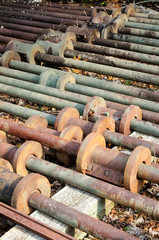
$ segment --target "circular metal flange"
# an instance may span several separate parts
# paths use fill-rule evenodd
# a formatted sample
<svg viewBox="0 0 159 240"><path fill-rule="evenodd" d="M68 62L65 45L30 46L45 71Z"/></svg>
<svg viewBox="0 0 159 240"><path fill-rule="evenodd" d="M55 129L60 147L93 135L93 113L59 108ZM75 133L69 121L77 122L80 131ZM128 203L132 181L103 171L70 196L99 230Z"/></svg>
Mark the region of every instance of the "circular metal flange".
<svg viewBox="0 0 159 240"><path fill-rule="evenodd" d="M111 31L112 33L112 26L110 25L106 26L108 27L103 28L101 35L101 38L107 39L108 37L108 35Z"/></svg>
<svg viewBox="0 0 159 240"><path fill-rule="evenodd" d="M72 107L66 107L62 109L57 116L56 119L54 126L54 129L61 132L69 125L69 120L73 118L78 119L80 118L80 114L79 114L78 110Z"/></svg>
<svg viewBox="0 0 159 240"><path fill-rule="evenodd" d="M47 70L43 72L42 72L39 77L39 84L42 85L47 86L56 87L57 80L51 79L50 78L51 75L55 75L57 76L55 72L53 71L55 70Z"/></svg>
<svg viewBox="0 0 159 240"><path fill-rule="evenodd" d="M65 90L66 85L68 82L74 84L76 84L76 80L74 76L70 73L65 73L61 75L60 75L58 79L56 84L56 88L63 90Z"/></svg>
<svg viewBox="0 0 159 240"><path fill-rule="evenodd" d="M125 9L125 13L129 18L130 14L131 14L135 12L134 5L133 4L129 4Z"/></svg>
<svg viewBox="0 0 159 240"><path fill-rule="evenodd" d="M53 55L57 56L64 57L64 54L65 50L69 49L70 50L74 50L74 47L72 41L63 40L63 42L62 40L59 44L58 43L56 47L54 47L53 51Z"/></svg>
<svg viewBox="0 0 159 240"><path fill-rule="evenodd" d="M122 14L118 16L118 19L122 19L125 23L125 20L127 23L128 19L128 16L126 14Z"/></svg>
<svg viewBox="0 0 159 240"><path fill-rule="evenodd" d="M13 192L11 202L11 206L22 212L26 214L30 214L33 210L29 205L29 199L32 193L37 192L37 191L44 195L45 196L50 197L51 191L50 184L47 178L39 174L35 173L30 173L30 174L20 180L20 181L16 186Z"/></svg>
<svg viewBox="0 0 159 240"><path fill-rule="evenodd" d="M46 129L48 127L48 123L46 119L42 116L37 115L33 115L35 116L31 116L28 120L26 120L24 125L27 127L39 130L44 129Z"/></svg>
<svg viewBox="0 0 159 240"><path fill-rule="evenodd" d="M112 33L118 33L118 31L120 27L124 27L124 20L122 19L116 19L113 24L112 27Z"/></svg>
<svg viewBox="0 0 159 240"><path fill-rule="evenodd" d="M106 108L106 102L103 98L96 96L95 96L91 98L90 99L86 105L84 109L83 115L83 119L88 121L89 119L89 115L94 113L95 112L97 107L102 107Z"/></svg>
<svg viewBox="0 0 159 240"><path fill-rule="evenodd" d="M122 13L120 9L118 8L114 8L111 15L112 15L113 18L119 17L117 16L120 15Z"/></svg>
<svg viewBox="0 0 159 240"><path fill-rule="evenodd" d="M7 143L8 142L8 138L6 132L5 132L1 130L0 131L0 142L6 142Z"/></svg>
<svg viewBox="0 0 159 240"><path fill-rule="evenodd" d="M144 184L145 181L143 180L138 179L137 174L139 166L143 163L148 164L146 165L151 165L151 153L149 149L145 147L141 146L135 148L128 159L124 172L124 187L129 190L136 193L139 192Z"/></svg>
<svg viewBox="0 0 159 240"><path fill-rule="evenodd" d="M115 132L115 122L113 118L111 117L104 117L99 119L95 122L95 123L93 127L92 132L100 133L101 134L106 130L112 131Z"/></svg>
<svg viewBox="0 0 159 240"><path fill-rule="evenodd" d="M96 38L100 38L100 31L97 29L93 29L93 31L92 29L88 39L88 43L91 44L92 44L92 43Z"/></svg>
<svg viewBox="0 0 159 240"><path fill-rule="evenodd" d="M6 160L2 158L0 158L0 167L4 168L9 171L13 172L13 168L9 161Z"/></svg>
<svg viewBox="0 0 159 240"><path fill-rule="evenodd" d="M26 51L27 62L31 64L36 64L36 62L35 57L36 53L45 53L45 49L39 44L36 43L31 45L30 46Z"/></svg>
<svg viewBox="0 0 159 240"><path fill-rule="evenodd" d="M82 129L78 126L75 126L71 125L67 127L61 132L60 137L68 140L73 141L81 142L83 138L83 133ZM59 153L57 150L56 155L59 161L63 162L64 164L68 165L72 164L72 160L73 160L69 154L60 152Z"/></svg>
<svg viewBox="0 0 159 240"><path fill-rule="evenodd" d="M104 135L102 135L98 133L90 133L83 141L81 144L80 148L77 155L76 165L77 171L81 172L82 173L86 174L89 164L91 165L93 154L94 156L94 150L95 148L100 146L102 147L106 147L106 142L103 136Z"/></svg>
<svg viewBox="0 0 159 240"><path fill-rule="evenodd" d="M97 23L101 23L101 25L104 21L104 18L107 16L109 16L107 12L103 11L99 11L101 12L98 12L94 18L92 19L92 23L96 24Z"/></svg>
<svg viewBox="0 0 159 240"><path fill-rule="evenodd" d="M141 108L137 106L132 105L128 107L124 112L121 119L119 126L119 132L125 135L129 135L131 132L130 128L131 124L131 120L135 119L140 120L142 120L142 112Z"/></svg>
<svg viewBox="0 0 159 240"><path fill-rule="evenodd" d="M9 50L7 51L2 55L1 59L1 63L3 67L5 67L9 68L9 64L11 60L14 60L21 61L20 55L16 52Z"/></svg>
<svg viewBox="0 0 159 240"><path fill-rule="evenodd" d="M39 38L38 37L37 41L41 40L39 41L45 41L49 40L49 38L57 34L57 32L52 29L44 29L41 34Z"/></svg>
<svg viewBox="0 0 159 240"><path fill-rule="evenodd" d="M77 41L76 34L72 32L66 32L64 35L64 39L68 41L72 41L73 43Z"/></svg>
<svg viewBox="0 0 159 240"><path fill-rule="evenodd" d="M18 174L22 176L26 176L28 174L28 170L26 168L26 164L27 160L30 156L34 156L38 158L43 158L44 154L44 152L41 144L37 142L33 141L27 141L19 147L15 154L13 159L12 160L12 164L14 171Z"/></svg>

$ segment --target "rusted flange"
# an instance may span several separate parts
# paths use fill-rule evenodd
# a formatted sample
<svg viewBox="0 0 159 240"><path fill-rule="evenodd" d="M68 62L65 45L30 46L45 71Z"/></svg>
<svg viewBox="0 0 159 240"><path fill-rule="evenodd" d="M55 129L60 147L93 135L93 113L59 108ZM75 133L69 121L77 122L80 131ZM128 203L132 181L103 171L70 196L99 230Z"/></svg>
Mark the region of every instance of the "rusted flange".
<svg viewBox="0 0 159 240"><path fill-rule="evenodd" d="M127 23L128 19L128 16L126 14L123 14L119 15L117 19L121 19L125 22L126 21Z"/></svg>
<svg viewBox="0 0 159 240"><path fill-rule="evenodd" d="M124 12L129 18L130 14L131 14L135 12L134 5L135 4L130 4L125 8L125 12Z"/></svg>
<svg viewBox="0 0 159 240"><path fill-rule="evenodd" d="M94 24L99 23L104 23L104 18L107 16L109 16L107 12L103 11L100 11L100 12L96 14L96 16L92 19L92 23L96 23Z"/></svg>
<svg viewBox="0 0 159 240"><path fill-rule="evenodd" d="M39 174L35 173L32 173L23 178L22 179L16 186L13 192L11 202L11 206L22 212L26 214L30 214L33 210L28 204L29 200L30 197L33 192L37 191L44 195L45 196L50 197L51 190L50 188L50 184L47 178Z"/></svg>
<svg viewBox="0 0 159 240"><path fill-rule="evenodd" d="M95 96L91 98L86 105L83 113L83 119L88 121L89 119L89 115L91 115L95 112L97 107L102 107L106 108L106 102L103 98L96 96Z"/></svg>
<svg viewBox="0 0 159 240"><path fill-rule="evenodd" d="M142 120L142 112L141 108L137 106L132 105L128 107L123 114L123 115L120 122L119 128L119 132L125 135L129 135L131 132L130 128L131 122L131 120L135 119L140 120Z"/></svg>
<svg viewBox="0 0 159 240"><path fill-rule="evenodd" d="M106 142L103 136L103 135L96 133L90 133L83 141L81 144L80 148L77 155L76 166L77 170L85 174L87 173L87 170L91 164L93 155L94 155L94 151L96 147L106 147Z"/></svg>
<svg viewBox="0 0 159 240"><path fill-rule="evenodd" d="M27 127L39 130L46 129L48 125L48 123L46 119L47 118L42 117L44 116L35 115L33 116L32 116L27 120L26 120L24 125Z"/></svg>
<svg viewBox="0 0 159 240"><path fill-rule="evenodd" d="M81 142L83 138L83 132L81 128L77 126L73 126L71 125L67 127L61 132L60 137L68 140L73 141ZM72 164L73 160L69 154L70 153L62 153L57 151L56 153L58 160L64 163L64 164L68 165Z"/></svg>
<svg viewBox="0 0 159 240"><path fill-rule="evenodd" d="M6 132L2 131L1 129L0 132L0 142L8 142L8 138Z"/></svg>
<svg viewBox="0 0 159 240"><path fill-rule="evenodd" d="M78 38L82 38L83 41L88 43L92 43L96 38L100 38L100 32L96 29L90 29L86 28L86 24L85 27L79 28L80 27L71 26L67 28L66 32L72 32L76 34L77 38L80 37Z"/></svg>
<svg viewBox="0 0 159 240"><path fill-rule="evenodd" d="M115 8L113 9L111 14L113 18L116 18L117 17L122 13L120 9L119 8Z"/></svg>
<svg viewBox="0 0 159 240"><path fill-rule="evenodd" d="M76 80L74 76L70 73L64 73L60 75L58 79L56 84L56 88L63 90L65 90L66 85L68 82L74 84L76 84Z"/></svg>
<svg viewBox="0 0 159 240"><path fill-rule="evenodd" d="M14 51L8 50L2 55L1 60L1 64L4 68L5 67L9 68L9 64L11 60L14 60L21 61L20 55L16 52Z"/></svg>
<svg viewBox="0 0 159 240"><path fill-rule="evenodd" d="M49 69L51 70L47 70L41 73L39 77L39 84L42 85L47 86L56 87L57 79L51 79L51 75L54 75L54 78L56 75L58 79L58 77L54 71L55 70Z"/></svg>
<svg viewBox="0 0 159 240"><path fill-rule="evenodd" d="M37 142L33 141L27 141L18 148L15 154L13 159L12 160L12 164L13 168L16 173L21 175L22 176L26 176L28 174L28 170L26 168L26 164L27 160L30 156L34 156L38 158L43 158L44 154L44 152L41 144Z"/></svg>
<svg viewBox="0 0 159 240"><path fill-rule="evenodd" d="M33 44L26 52L27 58L27 62L31 64L36 64L36 62L35 57L36 53L45 53L45 51L43 47L41 45L37 44Z"/></svg>
<svg viewBox="0 0 159 240"><path fill-rule="evenodd" d="M113 118L111 117L105 117L98 119L95 123L93 127L92 132L100 133L101 134L106 130L113 131L114 133L115 129L115 122Z"/></svg>
<svg viewBox="0 0 159 240"><path fill-rule="evenodd" d="M114 33L118 33L118 31L120 27L124 27L124 20L120 18L119 19L117 18L114 22L112 26L112 32Z"/></svg>
<svg viewBox="0 0 159 240"><path fill-rule="evenodd" d="M146 165L151 165L151 153L149 149L145 147L141 146L135 148L128 159L124 172L124 187L129 190L136 193L139 192L144 184L145 181L144 180L140 180L137 178L137 174L139 166L143 163L148 164Z"/></svg>
<svg viewBox="0 0 159 240"><path fill-rule="evenodd" d="M103 28L102 32L101 33L101 38L107 39L108 37L108 35L111 31L112 33L112 26L110 25L106 26L108 27Z"/></svg>
<svg viewBox="0 0 159 240"><path fill-rule="evenodd" d="M17 52L25 55L26 57L27 62L29 62L31 64L36 64L35 57L36 53L45 53L45 51L43 47L39 44L35 43L36 44L30 44L17 41L10 41L7 45L7 50L11 50L10 49Z"/></svg>
<svg viewBox="0 0 159 240"><path fill-rule="evenodd" d="M54 124L54 129L61 132L69 125L69 120L73 118L79 119L80 115L77 109L76 109L72 107L66 107L61 110L56 118L55 125Z"/></svg>
<svg viewBox="0 0 159 240"><path fill-rule="evenodd" d="M41 34L37 40L37 41L41 40L42 41L51 41L49 40L50 38L51 37L59 33L59 32L52 29L44 29Z"/></svg>
<svg viewBox="0 0 159 240"><path fill-rule="evenodd" d="M6 160L2 158L0 158L0 167L4 168L9 171L13 172L13 168L9 161Z"/></svg>

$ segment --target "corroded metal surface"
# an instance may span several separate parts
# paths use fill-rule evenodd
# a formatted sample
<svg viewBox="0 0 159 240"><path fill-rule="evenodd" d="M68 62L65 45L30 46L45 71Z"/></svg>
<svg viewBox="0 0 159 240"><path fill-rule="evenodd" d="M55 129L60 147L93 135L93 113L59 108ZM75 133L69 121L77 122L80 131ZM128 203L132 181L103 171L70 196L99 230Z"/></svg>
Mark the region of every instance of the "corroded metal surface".
<svg viewBox="0 0 159 240"><path fill-rule="evenodd" d="M25 228L48 240L70 240L74 240L76 239L51 227L29 216L24 214L21 212L1 202L0 203L0 215L1 215L19 225Z"/></svg>

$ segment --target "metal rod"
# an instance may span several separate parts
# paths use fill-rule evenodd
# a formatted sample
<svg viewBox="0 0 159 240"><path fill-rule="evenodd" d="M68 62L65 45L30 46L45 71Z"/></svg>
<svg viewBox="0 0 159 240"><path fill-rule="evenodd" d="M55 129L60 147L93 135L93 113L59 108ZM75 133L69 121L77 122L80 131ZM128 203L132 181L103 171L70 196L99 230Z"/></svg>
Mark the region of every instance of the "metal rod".
<svg viewBox="0 0 159 240"><path fill-rule="evenodd" d="M120 29L119 27L119 33L108 33L108 39L111 39L121 41L133 43L139 44L146 45L148 49L148 45L156 47L159 47L159 39L156 39L152 38L153 36L153 35L157 37L157 33L159 38L159 33L155 31L156 35L152 32L153 33L148 32L144 34L143 32L144 30L135 29L131 28L125 28L121 27ZM139 36L133 36L133 34L141 34L141 37ZM143 34L144 37L142 37ZM128 35L129 34L131 35Z"/></svg>
<svg viewBox="0 0 159 240"><path fill-rule="evenodd" d="M34 74L30 74L23 72L6 68L4 68L0 67L0 74L6 76L4 77L0 76L0 83L28 90L33 91L40 93L75 102L85 104L87 103L89 98L85 96L99 96L104 98L105 100L114 101L125 104L129 105L137 105L144 109L150 110L152 111L159 112L159 104L151 101L145 100L141 100L140 98L136 98L129 96L125 96L121 94L115 94L111 92L105 90L93 88L86 86L78 84L67 83L65 87L65 92L61 90L57 89L51 89L50 87L56 88L56 84L54 87L53 82L53 81L58 79L58 75L52 75L50 76L51 86L35 85L31 83L39 83L39 76ZM158 101L157 95L158 96L159 94L157 93L153 95L156 97L156 101ZM25 82L21 81L20 82L21 79L25 81ZM16 80L16 79L20 79L20 80Z"/></svg>
<svg viewBox="0 0 159 240"><path fill-rule="evenodd" d="M75 76L77 84L84 85L96 88L110 91L115 92L119 92L119 93L141 98L150 100L158 102L159 100L159 93L155 92L152 92L147 90L129 86L118 84L114 82L105 81L91 77L81 76L78 74L73 74L73 76ZM50 68L45 67L26 63L13 60L11 60L9 64L9 67L15 69L22 70L20 71L28 72L36 74L40 74L44 71L46 70L50 70ZM55 69L53 70L58 74L63 74L63 71L62 71ZM22 78L21 78L21 79L25 80ZM9 70L8 73L9 75Z"/></svg>
<svg viewBox="0 0 159 240"><path fill-rule="evenodd" d="M104 198L109 199L115 202L137 209L140 211L145 211L150 214L151 211L152 213L152 209L147 206L150 205L146 203L144 199L145 197L138 194L135 194L131 192L99 180L86 175L83 175L79 173L74 171L46 161L41 159L37 160L37 162L35 158L30 158L27 162L27 168L36 172L43 174L52 178L57 179L66 183L72 186L79 188L88 192ZM155 211L153 211L154 215L156 215ZM148 200L152 201L151 199ZM139 209L137 207L138 205ZM120 195L119 193L120 190Z"/></svg>
<svg viewBox="0 0 159 240"><path fill-rule="evenodd" d="M133 40L130 40L131 41L135 43L139 43L138 41L139 38L136 38L136 36L134 36L135 35L145 37L145 39L142 43L142 44L146 44L147 45L146 37L147 38L151 38L150 40L155 42L155 39L154 38L158 39L159 37L159 33L155 31L146 30L142 29L138 29L125 27L120 27L119 29L119 33L126 34L128 34L127 37L128 37L128 41L129 41L129 37ZM152 43L151 45L154 46L159 46ZM131 36L129 35L133 35L133 36ZM127 39L123 40L126 41L126 40ZM138 39L136 40L134 39Z"/></svg>
<svg viewBox="0 0 159 240"><path fill-rule="evenodd" d="M24 118L27 119L32 116L37 115L45 117L49 124L54 126L56 118L57 117L52 114L49 114L39 111L33 109L27 108L13 104L7 102L1 101L0 102L0 111L6 112L11 114L15 116L19 116ZM112 140L110 140L110 141L112 144L122 146L132 150L141 145L148 147L151 151L152 155L159 156L158 144L154 144L146 141L137 139L129 136L125 136L121 134L119 134L120 135L122 136L121 142L119 139L118 142L112 142ZM109 137L107 139L107 135L104 131L104 137L106 138L106 142L109 142ZM117 136L118 136L118 133L111 133L114 134ZM124 139L125 138L124 144L122 139ZM88 131L88 128L87 129ZM141 176L140 177L141 179Z"/></svg>
<svg viewBox="0 0 159 240"><path fill-rule="evenodd" d="M28 19L32 19L36 21L42 21L52 23L59 24L72 25L77 24L75 25L80 26L85 22L80 20L75 20L63 18L52 17L48 16L37 15L36 13L36 15L27 13L20 13L16 11L0 10L0 15L5 16L5 15L9 16L24 17Z"/></svg>
<svg viewBox="0 0 159 240"><path fill-rule="evenodd" d="M9 219L15 223L27 229L48 240L64 240L68 239L70 240L74 240L76 239L72 237L53 228L37 220L36 219L24 214L13 208L1 202L0 203L0 214Z"/></svg>
<svg viewBox="0 0 159 240"><path fill-rule="evenodd" d="M38 62L44 62L50 64L50 66L54 66L57 65L74 68L92 72L108 75L119 77L135 81L142 81L151 84L155 85L159 85L159 82L157 82L157 76L155 75L153 76L152 74L151 79L150 79L148 74L129 70L125 69L123 72L123 69L99 64L88 62L72 59L64 58L47 54L37 53L35 57ZM145 77L145 78L142 77L146 76Z"/></svg>
<svg viewBox="0 0 159 240"><path fill-rule="evenodd" d="M113 239L115 240L117 235L119 239L120 238L127 240L139 239L126 233L118 229L118 230L112 226L96 219L89 216L72 208L54 200L46 197L43 195L39 193L32 193L29 199L29 205L40 211L65 223L75 228L78 228L83 231L88 233L97 238L100 239L104 240L108 238Z"/></svg>
<svg viewBox="0 0 159 240"><path fill-rule="evenodd" d="M13 60L11 60L9 64L10 67L13 68L18 69L22 71L25 71L37 74L41 74L42 72L46 70L50 70L51 69L46 67L35 65L33 65L26 63ZM76 81L76 82L83 85L88 84L91 86L98 88L98 86L104 89L111 89L111 85L109 85L109 83L105 81L97 79L79 75L77 74L73 74L74 77L75 75ZM157 123L159 122L158 113L153 112L151 111L143 110L143 119L150 122ZM122 104L116 103L116 97L114 100L115 102L113 102L107 101L107 106L114 109L121 110L126 110L127 106ZM143 97L145 97L148 92L147 93L142 90L142 92L136 90L138 89L136 88L134 88L134 94L136 91L139 97L143 93L144 93ZM63 74L63 71L55 69L53 70L58 74ZM158 98L158 93L154 92L154 98L155 96L157 100ZM114 89L114 90L120 88L117 83ZM128 90L127 86L124 86L125 91L127 88ZM98 95L97 92L92 95ZM105 99L106 99L106 95L102 97ZM132 88L130 92L133 92ZM85 94L88 95L88 94L89 93ZM87 101L88 103L88 98Z"/></svg>
<svg viewBox="0 0 159 240"><path fill-rule="evenodd" d="M64 55L68 58L73 58L75 57L80 59L81 60L86 60L93 63L101 64L126 69L142 72L159 75L159 67L146 64L145 64L138 62L129 61L122 59L112 57L108 56L105 56L97 54L89 53L80 51L72 50L65 50ZM110 41L112 41L111 39Z"/></svg>
<svg viewBox="0 0 159 240"><path fill-rule="evenodd" d="M2 93L8 94L9 95L23 98L37 103L54 107L61 109L67 106L74 107L81 113L82 115L85 107L86 106L75 102L64 100L50 96L42 94L39 93L39 89L43 89L42 91L46 90L45 91L47 92L48 87L38 86L35 85L30 83L27 83L27 88L31 89L32 87L32 91L26 90L24 89L25 83L25 81L23 85L23 82L19 80L18 81L17 83L15 81L17 80L11 79L14 83L13 83L15 86L15 82L18 86L19 83L19 87L14 87L0 83L0 91ZM151 123L146 123L146 128L145 126L145 122L141 121L140 120L140 125L137 120L133 120L133 124L131 124L131 129L137 130L136 129L137 127L139 131L140 131L144 133L150 133L151 135L155 134L155 137L158 132L159 125L155 125ZM64 95L61 90L61 95L63 95L63 98L67 99L66 94L69 96L69 99L74 97L71 94L64 92ZM87 88L90 89L87 87L78 85L80 86L79 90L80 92L81 90L80 89L84 89L87 93ZM150 108L152 108L153 104L152 102L147 101ZM5 82L7 82L7 78L2 77L0 77L0 81L1 83L1 78ZM74 88L78 89L78 87L76 83ZM20 84L23 86L23 91L22 89L21 91ZM155 103L155 107L157 111L157 103ZM68 83L68 86L73 85L75 84L72 84ZM33 89L36 89L36 92L33 91ZM95 96L96 94L91 93ZM142 104L143 102L145 100L142 100ZM54 91L53 88L52 91ZM82 96L79 97L82 98ZM105 95L105 90L104 93Z"/></svg>
<svg viewBox="0 0 159 240"><path fill-rule="evenodd" d="M0 179L3 184L0 190L0 199L6 203L5 199L7 194L6 189L12 190L13 187L13 192L9 192L9 196L11 205L23 212L28 212L32 211L29 209L32 205L43 213L47 213L50 208L49 215L61 221L61 215L63 215L62 221L70 226L75 227L102 240L109 238L114 239L117 234L121 234L121 238L126 240L127 239L136 239L135 237L117 229L110 225L100 221L81 212L63 204L54 200L49 198L50 190L50 186L48 180L44 177L34 173L30 174L22 179L17 173L10 172L3 168L0 168L1 173L0 175ZM36 182L30 194L29 189L28 185L32 183L32 180ZM158 209L153 206L156 201L148 202L154 210ZM41 188L44 193L45 193L44 189L46 186L46 197L40 192ZM21 196L23 200L17 204L15 202ZM17 188L21 190L16 196ZM24 197L25 193L28 196ZM29 208L28 211L24 208ZM146 198L145 201L150 200ZM33 193L37 192L37 194ZM34 198L36 195L36 199ZM109 231L111 227L111 231ZM37 207L34 206L37 205Z"/></svg>

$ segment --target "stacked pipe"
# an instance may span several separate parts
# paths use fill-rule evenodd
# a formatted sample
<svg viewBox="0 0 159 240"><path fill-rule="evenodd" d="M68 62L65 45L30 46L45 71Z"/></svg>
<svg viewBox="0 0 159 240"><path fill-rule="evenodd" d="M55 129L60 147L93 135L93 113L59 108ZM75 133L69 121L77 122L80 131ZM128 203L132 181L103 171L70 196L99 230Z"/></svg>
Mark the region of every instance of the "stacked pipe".
<svg viewBox="0 0 159 240"><path fill-rule="evenodd" d="M1 29L0 41L8 45L0 47L0 52L4 53L0 60L0 92L32 101L41 104L62 109L57 116L50 114L0 101L0 110L28 119L23 125L0 118L0 129L7 133L30 141L26 142L18 148L8 143L4 132L0 132L0 168L0 179L5 182L4 189L1 189L0 199L23 211L21 201L25 203L25 207L29 212L31 207L41 210L73 227L77 227L99 239L116 238L117 234L123 239L137 239L115 229L104 224L99 221L80 213L44 196L40 193L34 193L30 183L34 180L41 192L43 193L37 179L42 183L49 184L45 178L35 173L27 176L29 170L64 182L86 191L138 210L158 218L158 203L152 199L146 198L138 194L145 180L159 184L158 164L152 162L151 155L159 156L159 148L157 144L128 136L132 130L140 131L147 134L158 136L159 130L159 118L158 93L129 86L125 86L75 74L64 73L59 70L33 64L44 62L51 66L66 66L124 78L135 81L144 82L159 86L158 77L159 68L148 64L159 64L157 32L149 32L154 35L154 39L128 36L128 40L136 43L126 44L123 40L126 35L120 36L120 32L128 30L127 26L132 26L130 34L147 36L149 31L132 28L138 26L132 16L138 17L133 11L133 7L129 6L125 11L126 15L118 16L122 12L117 9L106 9L107 13L101 12L102 8L79 8L62 6L62 10L55 4L47 5L25 5L19 4L1 3L1 25L8 29ZM59 166L41 159L43 151L40 143L45 146L45 150L55 156L67 166L76 162L77 170L85 175ZM106 148L106 142L126 147L134 151L130 155ZM126 60L105 56L101 54L134 60L139 62L127 62ZM13 192L8 195L4 192L5 187L11 187ZM90 62L84 62L71 59L75 56ZM65 33L44 29L48 27L61 30ZM54 126L54 130L47 127L48 123ZM21 198L22 193L29 200L26 204L26 199ZM153 23L157 23L151 20L138 20ZM3 169L15 170L16 174ZM89 222L93 222L93 228L88 224ZM23 19L14 18L15 14ZM16 183L9 180L10 178L15 179ZM21 62L19 58L30 63ZM72 28L73 21L77 26ZM108 37L101 40L100 36ZM61 18L61 11L65 12ZM11 18L5 17L9 13ZM43 24L37 20L44 20ZM145 44L152 44L151 48ZM10 41L15 38L19 41ZM84 119L79 119L82 114ZM142 15L143 19L148 16ZM127 106L132 104L137 106ZM120 187L125 187L128 191ZM51 208L45 206L49 204ZM92 97L96 95L100 97Z"/></svg>

